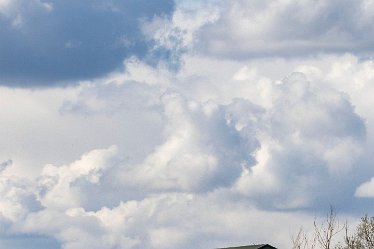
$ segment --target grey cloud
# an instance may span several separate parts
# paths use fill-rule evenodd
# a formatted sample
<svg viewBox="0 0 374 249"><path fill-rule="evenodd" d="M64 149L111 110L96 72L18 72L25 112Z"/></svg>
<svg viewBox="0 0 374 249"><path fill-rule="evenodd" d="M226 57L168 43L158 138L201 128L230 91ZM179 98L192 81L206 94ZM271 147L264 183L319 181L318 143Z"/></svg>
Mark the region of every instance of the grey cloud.
<svg viewBox="0 0 374 249"><path fill-rule="evenodd" d="M96 87L98 86L88 87L83 91L80 94L78 101L67 101L61 106L60 111L63 114L94 115L118 115L118 109L121 108L125 111L130 112L139 112L143 111L147 112L152 111L158 111L161 109L160 96L163 92L163 90L157 87L156 87L129 81L122 86L111 84L104 86Z"/></svg>
<svg viewBox="0 0 374 249"><path fill-rule="evenodd" d="M366 57L373 54L374 31L372 26L373 18L373 7L370 1L361 0L357 1L338 1L334 0L328 1L321 0L317 1L304 0L300 1L259 1L242 0L238 1L221 2L221 10L220 17L216 22L206 25L200 30L199 41L195 46L201 53L221 57L239 59L246 59L256 57L297 57L315 55L326 53L340 53L351 52Z"/></svg>
<svg viewBox="0 0 374 249"><path fill-rule="evenodd" d="M0 66L1 84L11 86L51 86L70 82L75 80L91 78L101 76L120 67L124 59L131 55L143 57L147 54L148 49L152 46L151 42L143 36L140 30L141 21L151 19L157 15L169 15L173 10L173 0L144 1L136 1L132 0L120 1L115 0L107 1L96 0L92 1L41 1L37 0L29 1L17 0L4 4L0 10L0 34L1 38L0 49Z"/></svg>
<svg viewBox="0 0 374 249"><path fill-rule="evenodd" d="M5 161L1 163L0 164L0 172L7 168L8 166L12 165L13 161L12 163L12 160L8 160L6 161Z"/></svg>
<svg viewBox="0 0 374 249"><path fill-rule="evenodd" d="M352 190L354 186L350 186L348 191L342 191L338 197L335 193L336 189L347 189L344 182L348 180L352 181L352 176L350 172L357 170L359 160L364 148L366 136L366 127L362 118L356 114L352 105L344 95L335 90L322 87L312 87L302 73L294 73L283 80L281 84L272 86L277 89L278 95L274 98L272 107L267 110L266 132L265 139L260 140L262 148L258 155L258 163L238 180L237 187L241 193L253 197L262 206L277 208L312 207L318 209L321 203L340 203L341 199L352 198ZM255 187L259 184L268 181L259 188Z"/></svg>

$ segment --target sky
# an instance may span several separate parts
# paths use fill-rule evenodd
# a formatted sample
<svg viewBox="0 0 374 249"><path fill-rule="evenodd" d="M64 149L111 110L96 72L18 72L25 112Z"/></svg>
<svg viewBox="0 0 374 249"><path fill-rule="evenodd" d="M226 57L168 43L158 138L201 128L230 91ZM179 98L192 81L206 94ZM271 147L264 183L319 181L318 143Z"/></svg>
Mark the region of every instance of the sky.
<svg viewBox="0 0 374 249"><path fill-rule="evenodd" d="M312 233L314 220L322 221L332 205L342 223L354 224L365 214L374 215L374 111L374 2L370 0L139 0L0 0L0 177L0 247L10 249L176 249L208 249L257 243L268 243L279 248L291 248L292 238L301 228Z"/></svg>

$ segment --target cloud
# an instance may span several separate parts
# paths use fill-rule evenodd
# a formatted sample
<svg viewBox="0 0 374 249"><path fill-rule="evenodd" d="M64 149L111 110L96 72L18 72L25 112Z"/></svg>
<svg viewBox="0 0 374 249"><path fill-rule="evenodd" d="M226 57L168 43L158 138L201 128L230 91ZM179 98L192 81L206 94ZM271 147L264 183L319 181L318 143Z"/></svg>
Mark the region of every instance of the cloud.
<svg viewBox="0 0 374 249"><path fill-rule="evenodd" d="M101 76L114 70L121 66L124 59L132 55L144 57L152 43L143 36L140 27L142 22L158 15L162 16L169 15L173 10L174 3L170 0L148 1L79 1L43 1L35 0L29 1L17 0L15 1L1 1L0 10L0 21L2 42L0 46L0 73L2 77L0 84L11 86L53 86L61 84L61 82L70 83L80 79L88 79Z"/></svg>
<svg viewBox="0 0 374 249"><path fill-rule="evenodd" d="M197 0L196 5L191 1L177 1L176 7L171 18L158 17L143 23L142 28L142 32L149 39L154 41L152 52L147 59L154 62L155 58L157 63L160 59L160 55L163 62L167 64L171 69L176 70L180 69L181 65L181 57L193 48L194 45L197 41L197 34L204 25L214 22L218 17L218 9L207 2Z"/></svg>
<svg viewBox="0 0 374 249"><path fill-rule="evenodd" d="M142 189L163 190L205 191L230 185L240 173L242 167L249 167L255 162L251 154L260 145L255 137L249 136L250 130L238 131L231 122L231 118L235 118L237 109L246 109L255 113L246 115L255 126L261 109L248 103L238 101L229 107L221 107L211 103L201 106L196 102L188 101L178 94L174 93L163 94L162 100L166 120L165 135L165 141L154 149L153 153L147 156L141 164L134 166L132 170L123 172L123 181L135 185L143 185Z"/></svg>
<svg viewBox="0 0 374 249"><path fill-rule="evenodd" d="M1 232L6 234L10 232L8 230L11 225L19 220L24 218L28 213L36 211L41 209L41 206L34 191L33 192L32 183L27 179L20 178L14 177L7 177L2 173L0 176L0 192L2 197L0 201L0 223L5 229Z"/></svg>
<svg viewBox="0 0 374 249"><path fill-rule="evenodd" d="M357 188L355 194L355 196L360 197L374 197L374 182L373 178L368 181L363 183L359 186Z"/></svg>
<svg viewBox="0 0 374 249"><path fill-rule="evenodd" d="M12 165L12 160L8 160L6 161L5 161L1 163L0 164L0 172L4 170L9 166Z"/></svg>
<svg viewBox="0 0 374 249"><path fill-rule="evenodd" d="M74 194L74 189L73 184L80 180L89 182L91 184L98 184L101 176L107 167L113 167L116 153L116 147L111 147L106 150L95 150L83 156L80 160L75 162L68 166L57 167L52 165L48 165L44 167L38 180L39 196L42 205L47 208L56 209L81 206L79 202L80 198Z"/></svg>
<svg viewBox="0 0 374 249"><path fill-rule="evenodd" d="M61 212L49 210L44 210L29 215L22 225L16 227L18 231L49 234L61 241L63 248L72 249L85 247L102 248L190 248L214 248L221 245L232 245L236 243L249 243L249 241L257 242L272 234L279 236L279 232L268 227L265 222L254 227L252 223L270 216L277 224L282 224L283 236L287 238L290 227L285 228L284 222L288 220L287 224L296 224L302 219L312 220L312 217L299 214L287 214L276 212L265 212L249 207L245 208L238 203L217 202L214 196L199 197L189 194L177 193L169 193L150 197L137 201L122 202L117 206L110 208L105 207L95 212L88 212L80 208L74 208ZM224 226L225 230L220 229Z"/></svg>
<svg viewBox="0 0 374 249"><path fill-rule="evenodd" d="M233 2L211 1L196 1L192 2L164 0L143 3L138 1L112 1L108 2L94 1L85 2L65 1L61 4L57 1L1 1L0 10L3 42L1 48L0 72L3 76L0 84L10 86L52 86L65 85L83 79L90 79L103 76L121 68L124 60L134 55L155 67L161 61L173 69L181 69L182 57L190 52L216 57L245 60L249 58L281 57L286 58L350 52L366 59L372 52L372 4L368 1L308 1L237 1Z"/></svg>
<svg viewBox="0 0 374 249"><path fill-rule="evenodd" d="M67 88L39 89L35 90L0 88L2 136L7 143L0 144L1 158L13 160L0 173L2 199L0 203L2 237L14 238L19 235L41 235L51 243L55 240L64 248L213 248L232 245L267 242L286 247L290 245L290 235L302 225L308 227L312 220L332 204L343 210L343 216L364 213L366 206L356 207L360 200L354 196L356 188L373 176L371 147L373 139L371 103L373 63L351 54L288 59L254 59L243 62L205 57L198 54L187 54L181 57L181 70L175 72L163 63L151 66L138 58L130 57L121 68L101 78L83 81ZM192 38L184 38L189 50L195 38L195 31L191 31ZM72 41L69 46L81 46Z"/></svg>
<svg viewBox="0 0 374 249"><path fill-rule="evenodd" d="M341 53L350 52L365 57L373 53L373 42L374 34L371 24L373 20L372 9L370 1L361 0L357 1L312 1L308 0L298 1L254 1L243 0L226 2L215 1L220 7L220 13L217 21L205 25L199 32L199 41L195 48L201 53L219 57L245 60L254 57L295 57L312 56L325 53Z"/></svg>
<svg viewBox="0 0 374 249"><path fill-rule="evenodd" d="M0 0L0 34L3 39L0 46L0 72L2 76L0 91L0 132L3 142L0 146L0 246L13 249L26 247L76 249L80 248L141 249L195 248L202 249L256 243L270 243L280 248L290 247L292 234L302 227L313 232L313 220L323 215L329 205L334 205L344 219L354 219L371 210L373 191L373 97L374 64L371 58L373 4L369 1L267 1L187 1L183 0L133 1L48 1ZM63 86L70 83L67 87L35 87L40 86Z"/></svg>
<svg viewBox="0 0 374 249"><path fill-rule="evenodd" d="M3 110L2 121L5 128L22 116L26 122L17 132L37 124L43 127L38 136L52 135L49 141L41 144L69 147L74 140L74 146L62 155L45 147L44 153L55 163L33 164L33 176L15 177L15 172L31 169L19 163L20 156L12 157L13 164L1 171L2 187L2 222L9 237L18 234L39 234L58 241L64 249L82 248L213 248L232 245L268 242L286 247L290 242L290 235L302 225L308 227L316 214L304 211L312 208L317 214L332 203L348 212L355 212L346 207L346 202L355 203L354 191L358 185L367 180L369 161L366 139L371 139L371 123L364 122L363 117L372 120L364 102L352 102L358 101L349 81L340 80L347 71L339 69L345 65L358 75L364 91L369 87L370 77L363 77L371 66L365 61L354 60L354 56L327 58L329 67L319 60L281 63L291 71L296 68L303 72L292 73L280 80L270 79L277 74L266 69L278 70L277 62L247 63L224 61L207 62L206 58L185 58L183 70L177 73L164 68L162 64L152 67L136 59L127 60L123 70L94 81L86 81L72 88L36 90L18 89L12 93L8 88L1 88L2 94L16 100L16 112L11 116ZM65 128L57 133L50 133L48 127L52 123ZM26 140L9 139L14 142L11 151ZM40 148L26 147L27 154L35 154ZM36 121L48 117L48 122Z"/></svg>
<svg viewBox="0 0 374 249"><path fill-rule="evenodd" d="M238 181L236 187L239 192L249 196L258 196L260 203L264 201L264 196L273 196L265 199L265 205L282 208L297 206L309 206L315 203L314 198L322 199L327 198L325 202L330 202L335 198L333 192L329 192L325 183L331 186L332 182L339 184L335 179L345 179L353 169L355 160L360 156L362 146L365 135L365 126L361 118L355 114L353 108L347 99L340 93L332 90L313 88L301 73L294 73L278 84L272 86L276 94L273 98L272 105L266 112L265 123L259 139L261 147L256 157L257 164L253 167L243 171L242 176ZM322 195L322 190L326 196Z"/></svg>

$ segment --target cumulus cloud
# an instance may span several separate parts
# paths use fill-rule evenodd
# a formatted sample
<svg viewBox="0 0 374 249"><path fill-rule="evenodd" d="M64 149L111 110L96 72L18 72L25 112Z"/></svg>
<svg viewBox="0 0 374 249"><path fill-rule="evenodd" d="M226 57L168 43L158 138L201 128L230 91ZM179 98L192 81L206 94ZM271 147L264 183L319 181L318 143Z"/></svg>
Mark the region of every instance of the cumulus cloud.
<svg viewBox="0 0 374 249"><path fill-rule="evenodd" d="M74 196L74 190L69 188L74 188L72 185L81 179L92 184L98 184L103 171L108 167L112 167L114 163L112 161L116 153L116 147L111 147L106 150L95 150L85 155L79 160L68 166L57 167L52 165L45 166L38 180L38 185L40 196L39 196L42 206L53 209L82 206L79 202L79 196Z"/></svg>
<svg viewBox="0 0 374 249"><path fill-rule="evenodd" d="M195 102L188 101L178 94L173 93L163 95L164 113L167 119L167 125L165 129L165 142L155 148L154 152L148 156L141 165L137 166L130 172L123 172L123 178L125 182L133 182L133 184L142 184L145 188L171 190L202 191L230 185L240 173L242 167L249 167L255 162L251 154L260 145L255 137L243 135L235 128L230 116L239 115L228 108L218 106L212 103L202 106ZM262 112L255 107L248 103L234 103L255 111L252 117L254 127L257 120L256 112Z"/></svg>
<svg viewBox="0 0 374 249"><path fill-rule="evenodd" d="M41 115L48 116L54 123L77 129L92 138L81 144L75 141L75 153L69 153L72 159L67 162L41 165L33 177L14 177L15 172L21 172L24 166L18 163L19 156L12 157L13 164L6 167L1 173L3 182L2 221L8 234L38 234L57 240L66 249L87 247L100 248L212 248L228 245L269 242L280 245L288 246L290 234L307 220L312 220L316 214L288 213L292 210L314 209L320 211L331 203L341 207L346 201L355 202L354 192L357 186L367 179L367 173L356 174L369 168L366 139L371 139L371 123L365 123L363 117L370 119L370 113L358 102L359 116L352 102L357 98L349 83L338 79L346 71L336 69L348 63L359 76L365 92L371 77L363 77L369 64L347 57L331 58L330 69L314 61L299 62L296 67L293 62L286 66L303 72L292 73L282 79L273 80L274 74L263 69L269 68L268 64L257 63L255 68L251 63L216 62L216 71L225 71L224 78L214 70L204 70L209 64L205 58L186 58L183 71L176 73L168 71L161 64L157 69L134 59L128 60L123 73L117 72L102 79L90 82L82 82L80 86L69 89L34 91L17 89L18 105L27 106L33 120ZM67 133L53 134L51 139L64 148L72 141L63 139ZM285 231L272 223L277 219L283 228L285 220L293 220ZM59 154L46 150L52 161L61 161ZM251 224L263 221L263 226L254 228ZM274 234L272 241L268 241L268 233ZM267 225L270 216L272 221L271 230ZM3 88L3 94L9 93L9 89ZM29 147L30 155L36 149ZM3 117L4 124L10 121Z"/></svg>
<svg viewBox="0 0 374 249"><path fill-rule="evenodd" d="M30 86L41 85L47 86L56 85L60 82L72 82L76 80L101 76L120 67L123 60L131 55L136 55L143 58L151 45L147 38L143 36L140 27L143 20L152 19L155 15L168 16L173 10L174 3L170 0L150 1L62 1L41 1L37 0L27 1L17 0L15 1L1 1L0 8L0 21L2 42L0 46L0 71L2 78L0 84L5 85Z"/></svg>
<svg viewBox="0 0 374 249"><path fill-rule="evenodd" d="M272 234L276 235L277 233L268 229L266 223L260 224L255 227L252 225L255 220L269 216L278 222L292 224L297 223L301 219L311 220L311 218L300 214L292 215L276 212L266 213L250 207L245 208L241 205L226 203L218 203L211 197L202 198L187 194L165 194L158 196L146 198L140 201L132 201L121 203L113 208L103 208L95 212L87 212L80 208L69 209L65 212L46 210L29 215L26 221L17 230L25 232L35 232L52 235L62 241L63 248L72 249L85 247L102 248L188 248L214 248L221 245L232 245L236 243L248 243L248 240L256 241ZM225 226L225 231L220 230L221 226ZM206 237L215 239L205 240ZM268 235L263 234L266 230ZM288 231L284 230L286 236Z"/></svg>

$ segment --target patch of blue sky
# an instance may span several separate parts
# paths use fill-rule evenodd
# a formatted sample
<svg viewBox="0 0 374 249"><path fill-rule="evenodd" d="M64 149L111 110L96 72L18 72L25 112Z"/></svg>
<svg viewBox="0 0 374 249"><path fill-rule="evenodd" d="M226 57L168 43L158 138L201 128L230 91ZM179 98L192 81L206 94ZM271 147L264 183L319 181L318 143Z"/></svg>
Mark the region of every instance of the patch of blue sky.
<svg viewBox="0 0 374 249"><path fill-rule="evenodd" d="M52 238L46 236L36 235L18 235L16 236L4 236L0 237L0 248L15 249L41 249L45 248L52 249L61 249L61 247L60 243L56 240Z"/></svg>
<svg viewBox="0 0 374 249"><path fill-rule="evenodd" d="M142 59L147 53L147 49L151 46L140 30L141 20L150 19L157 15L166 16L173 12L174 4L173 0L141 1L128 0L124 1L90 1L86 0L80 1L66 0L68 1L51 1L49 9L32 1L13 6L13 11L8 14L6 18L0 18L0 74L2 78L1 84L23 86L49 86L77 80L98 77L110 72L121 66L124 59L134 55Z"/></svg>

